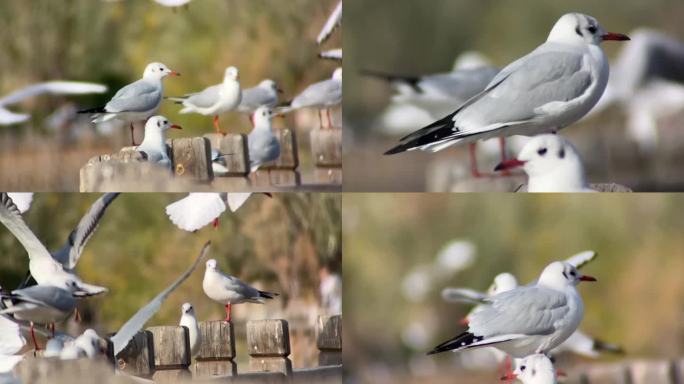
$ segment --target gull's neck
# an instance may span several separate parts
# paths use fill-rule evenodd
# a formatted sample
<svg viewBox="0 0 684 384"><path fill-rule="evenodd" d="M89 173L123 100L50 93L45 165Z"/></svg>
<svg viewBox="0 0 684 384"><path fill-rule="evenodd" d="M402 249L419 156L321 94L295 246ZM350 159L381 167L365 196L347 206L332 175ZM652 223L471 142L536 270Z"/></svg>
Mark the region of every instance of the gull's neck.
<svg viewBox="0 0 684 384"><path fill-rule="evenodd" d="M146 128L143 141L138 148L148 147L161 150L165 147L165 135L163 131L157 129L147 130Z"/></svg>
<svg viewBox="0 0 684 384"><path fill-rule="evenodd" d="M558 167L552 171L541 174L530 176L528 182L528 192L578 192L589 188L587 184L583 168L579 161L569 161L564 162Z"/></svg>

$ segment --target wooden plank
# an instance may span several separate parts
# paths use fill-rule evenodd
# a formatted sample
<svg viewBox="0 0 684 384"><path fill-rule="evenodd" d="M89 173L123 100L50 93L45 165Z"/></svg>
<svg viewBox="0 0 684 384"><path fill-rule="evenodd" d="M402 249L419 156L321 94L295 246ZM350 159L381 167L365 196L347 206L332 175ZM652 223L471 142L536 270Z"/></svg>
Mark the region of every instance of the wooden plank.
<svg viewBox="0 0 684 384"><path fill-rule="evenodd" d="M197 360L190 368L194 379L204 379L218 377L234 376L238 375L237 364L231 360L203 361Z"/></svg>
<svg viewBox="0 0 684 384"><path fill-rule="evenodd" d="M116 356L118 369L132 375L144 377L151 377L154 371L154 361L151 349L153 344L151 332L141 331L134 336L126 347Z"/></svg>
<svg viewBox="0 0 684 384"><path fill-rule="evenodd" d="M271 170L259 168L256 172L250 175L251 187L259 189L273 187L295 187L301 185L301 176L299 172L290 170L280 169L271 169Z"/></svg>
<svg viewBox="0 0 684 384"><path fill-rule="evenodd" d="M264 357L260 356L254 357L254 356L250 358L249 365L249 372L269 372L282 373L286 375L292 374L292 363L290 359L286 357Z"/></svg>
<svg viewBox="0 0 684 384"><path fill-rule="evenodd" d="M312 154L316 167L342 167L342 129L338 128L333 128L331 129L313 129L310 133L310 138Z"/></svg>
<svg viewBox="0 0 684 384"><path fill-rule="evenodd" d="M200 349L196 359L199 360L233 360L236 356L234 339L235 341L234 330L232 323L220 320L218 321L207 321L199 323L201 339Z"/></svg>
<svg viewBox="0 0 684 384"><path fill-rule="evenodd" d="M247 322L247 342L249 355L253 357L272 357L277 356L282 357L290 355L289 329L287 320L277 319L267 319L265 320L252 320Z"/></svg>
<svg viewBox="0 0 684 384"><path fill-rule="evenodd" d="M318 184L324 184L341 185L343 182L343 173L342 168L326 168L316 167L314 170L314 182Z"/></svg>
<svg viewBox="0 0 684 384"><path fill-rule="evenodd" d="M285 170L293 170L297 169L299 165L298 146L295 131L289 128L275 128L273 131L281 146L281 152L279 158L273 162L264 164L260 169Z"/></svg>
<svg viewBox="0 0 684 384"><path fill-rule="evenodd" d="M92 382L95 377L99 384L115 383L114 369L105 359L101 358L94 359L84 358L69 360L62 360L58 358L24 358L15 368L16 373L22 383L43 384L81 383Z"/></svg>
<svg viewBox="0 0 684 384"><path fill-rule="evenodd" d="M144 162L128 162L112 160L101 162L90 162L80 169L80 178L79 191L84 192L107 192L164 191L177 189L186 190L191 186L185 184L181 181L175 180L168 170L157 165Z"/></svg>
<svg viewBox="0 0 684 384"><path fill-rule="evenodd" d="M201 137L194 137L190 138L184 138L168 140L170 142L171 150L170 157L174 167L175 176L190 177L199 182L210 182L213 178L213 173L211 165L211 146L208 139Z"/></svg>
<svg viewBox="0 0 684 384"><path fill-rule="evenodd" d="M239 176L244 177L250 172L247 136L243 134L225 134L210 133L203 136L209 140L211 147L216 149L223 154L226 161L226 166L229 170L227 177L234 176ZM213 176L219 177L217 174Z"/></svg>
<svg viewBox="0 0 684 384"><path fill-rule="evenodd" d="M317 318L316 327L316 334L317 346L319 350L342 350L342 315L336 315L330 316L328 315L322 315Z"/></svg>
<svg viewBox="0 0 684 384"><path fill-rule="evenodd" d="M146 329L152 334L153 340L153 347L154 365L156 370L173 369L187 369L190 364L190 352L188 331L186 327L176 326L157 326Z"/></svg>

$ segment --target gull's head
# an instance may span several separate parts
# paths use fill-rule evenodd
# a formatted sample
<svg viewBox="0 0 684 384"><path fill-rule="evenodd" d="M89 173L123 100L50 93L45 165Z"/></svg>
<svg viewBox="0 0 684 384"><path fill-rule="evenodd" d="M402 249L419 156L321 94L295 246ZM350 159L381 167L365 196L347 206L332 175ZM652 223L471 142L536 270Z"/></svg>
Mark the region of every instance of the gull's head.
<svg viewBox="0 0 684 384"><path fill-rule="evenodd" d="M605 32L596 19L590 16L579 13L569 13L562 16L554 25L547 39L548 42L555 42L575 44L591 44L598 45L602 42L608 40L613 40L617 41L630 40L628 36L619 33Z"/></svg>
<svg viewBox="0 0 684 384"><path fill-rule="evenodd" d="M177 72L170 69L165 65L161 63L155 62L147 65L144 72L143 77L144 78L161 79L167 76L180 76L180 73Z"/></svg>
<svg viewBox="0 0 684 384"><path fill-rule="evenodd" d="M276 82L273 80L269 79L265 79L260 82L258 86L261 88L269 90L278 93L283 93L283 91L278 87Z"/></svg>
<svg viewBox="0 0 684 384"><path fill-rule="evenodd" d="M72 294L77 292L81 290L79 285L78 281L70 279L65 281L65 289L72 293Z"/></svg>
<svg viewBox="0 0 684 384"><path fill-rule="evenodd" d="M333 80L342 81L342 67L338 68L333 72L332 78Z"/></svg>
<svg viewBox="0 0 684 384"><path fill-rule="evenodd" d="M543 134L534 137L527 142L516 159L505 160L495 167L496 171L506 170L522 166L530 178L557 175L563 178L571 178L581 184L579 187L583 187L584 181L584 172L581 159L575 147L567 140L556 134Z"/></svg>
<svg viewBox="0 0 684 384"><path fill-rule="evenodd" d="M263 126L269 122L273 115L272 110L267 106L262 106L257 108L253 116L255 126Z"/></svg>
<svg viewBox="0 0 684 384"><path fill-rule="evenodd" d="M583 281L597 281L594 277L580 274L574 266L566 262L557 261L548 265L542 272L539 279L538 284L552 288L564 288L568 286L575 286Z"/></svg>
<svg viewBox="0 0 684 384"><path fill-rule="evenodd" d="M182 129L180 125L172 124L165 116L157 115L159 116L154 116L148 119L145 126L145 131L152 130L157 130L160 132L164 132L171 128L176 129Z"/></svg>
<svg viewBox="0 0 684 384"><path fill-rule="evenodd" d="M239 71L237 67L231 66L227 68L226 69L224 73L224 82L231 81L239 81Z"/></svg>
<svg viewBox="0 0 684 384"><path fill-rule="evenodd" d="M512 274L508 273L499 273L494 279L494 281L487 291L488 295L492 296L501 293L509 291L516 288L518 286L517 279Z"/></svg>
<svg viewBox="0 0 684 384"><path fill-rule="evenodd" d="M191 303L187 303L187 302L182 305L181 312L183 315L186 314L194 314L194 309Z"/></svg>
<svg viewBox="0 0 684 384"><path fill-rule="evenodd" d="M538 383L555 382L556 374L553 364L547 356L543 354L535 354L527 357L522 360L512 375L512 377L524 383Z"/></svg>
<svg viewBox="0 0 684 384"><path fill-rule="evenodd" d="M99 340L100 338L100 337L95 330L91 329L86 329L83 333L84 336L89 338Z"/></svg>
<svg viewBox="0 0 684 384"><path fill-rule="evenodd" d="M217 264L215 259L208 259L206 263L206 269L209 270L216 271L217 269Z"/></svg>

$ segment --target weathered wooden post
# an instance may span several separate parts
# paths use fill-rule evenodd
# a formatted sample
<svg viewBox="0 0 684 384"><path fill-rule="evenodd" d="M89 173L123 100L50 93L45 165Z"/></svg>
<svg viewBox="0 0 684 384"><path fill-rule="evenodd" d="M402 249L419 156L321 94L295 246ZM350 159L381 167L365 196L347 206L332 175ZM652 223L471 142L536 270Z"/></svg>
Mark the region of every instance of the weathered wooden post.
<svg viewBox="0 0 684 384"><path fill-rule="evenodd" d="M93 382L94 378L97 378L98 382L103 384L112 383L115 379L113 367L103 358L82 358L70 360L62 360L58 358L35 358L29 356L18 364L15 371L22 383L43 384L68 383L79 382Z"/></svg>
<svg viewBox="0 0 684 384"><path fill-rule="evenodd" d="M248 149L247 136L243 134L228 134L210 133L203 136L210 141L211 148L218 150L224 157L228 171L225 176L235 176L244 177L250 172L250 166Z"/></svg>
<svg viewBox="0 0 684 384"><path fill-rule="evenodd" d="M140 331L135 335L124 349L116 356L117 368L122 371L131 375L150 378L154 371L154 362L152 350L153 340L152 334L148 331Z"/></svg>
<svg viewBox="0 0 684 384"><path fill-rule="evenodd" d="M585 382L591 384L626 384L630 383L629 372L623 363L615 363L613 364L605 364L592 366L588 367L585 377Z"/></svg>
<svg viewBox="0 0 684 384"><path fill-rule="evenodd" d="M650 360L637 360L630 363L629 368L631 375L631 384L663 383L664 384L669 383L676 384L674 364L667 360L658 361Z"/></svg>
<svg viewBox="0 0 684 384"><path fill-rule="evenodd" d="M237 375L237 366L233 360L236 356L234 331L232 323L220 320L222 321L215 321L199 322L201 340L200 349L192 369L194 378L206 378L214 376L233 376Z"/></svg>
<svg viewBox="0 0 684 384"><path fill-rule="evenodd" d="M292 373L292 365L291 361L288 357L290 353L289 327L287 320L275 319L270 319L266 320L255 320L247 322L247 344L249 349L250 361L250 371L257 372L279 372L288 375Z"/></svg>
<svg viewBox="0 0 684 384"><path fill-rule="evenodd" d="M310 132L310 138L312 155L316 168L314 173L314 177L317 182L329 184L342 184L342 128L331 128L329 129L315 129Z"/></svg>
<svg viewBox="0 0 684 384"><path fill-rule="evenodd" d="M176 176L190 177L199 182L209 182L213 180L213 173L211 163L211 146L209 140L203 137L193 137L191 138L183 138L168 140L167 141L171 148L169 155L172 161L174 169L173 170Z"/></svg>
<svg viewBox="0 0 684 384"><path fill-rule="evenodd" d="M319 366L338 365L342 365L342 315L336 315L331 316L327 315L322 315L317 318L316 327L316 340L319 351Z"/></svg>
<svg viewBox="0 0 684 384"><path fill-rule="evenodd" d="M153 343L154 371L152 379L158 382L171 382L186 381L191 378L189 367L191 362L188 331L186 327L176 326L159 326L147 328L152 335Z"/></svg>

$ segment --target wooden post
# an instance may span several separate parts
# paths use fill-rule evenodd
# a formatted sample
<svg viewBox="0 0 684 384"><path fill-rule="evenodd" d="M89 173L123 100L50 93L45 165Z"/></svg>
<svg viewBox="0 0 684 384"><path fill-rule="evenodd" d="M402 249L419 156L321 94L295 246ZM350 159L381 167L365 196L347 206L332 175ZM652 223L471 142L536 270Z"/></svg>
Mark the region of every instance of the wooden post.
<svg viewBox="0 0 684 384"><path fill-rule="evenodd" d="M226 166L229 171L226 176L237 176L244 177L250 172L250 165L248 149L247 136L243 134L225 134L210 133L203 136L210 141L211 147L223 154L226 162Z"/></svg>
<svg viewBox="0 0 684 384"><path fill-rule="evenodd" d="M310 133L311 149L314 162L317 167L327 167L342 168L342 128L332 128L330 129L313 129Z"/></svg>
<svg viewBox="0 0 684 384"><path fill-rule="evenodd" d="M336 315L332 316L322 315L317 318L316 327L316 338L317 346L320 352L319 357L319 366L338 365L342 365L342 315Z"/></svg>
<svg viewBox="0 0 684 384"><path fill-rule="evenodd" d="M89 382L93 382L96 377L98 383L106 384L115 382L114 369L104 358L82 358L70 360L62 360L58 358L39 358L27 357L16 366L15 371L22 383L42 384L71 383L77 382L82 383Z"/></svg>
<svg viewBox="0 0 684 384"><path fill-rule="evenodd" d="M623 363L615 363L613 364L608 364L592 366L588 367L584 382L591 384L626 384L630 383L628 370Z"/></svg>
<svg viewBox="0 0 684 384"><path fill-rule="evenodd" d="M211 165L211 146L208 139L201 137L194 137L190 138L170 139L170 144L171 148L170 155L174 168L174 172L176 176L191 177L195 180L201 182L209 182L213 180L213 173Z"/></svg>
<svg viewBox="0 0 684 384"><path fill-rule="evenodd" d="M301 185L301 174L295 170L275 169L259 168L250 178L252 187L260 188L277 187L295 187Z"/></svg>
<svg viewBox="0 0 684 384"><path fill-rule="evenodd" d="M176 326L159 326L147 328L152 335L153 341L153 346L152 350L154 358L154 364L155 370L152 379L158 382L176 382L189 380L191 376L188 368L191 361L188 331L186 327Z"/></svg>
<svg viewBox="0 0 684 384"><path fill-rule="evenodd" d="M289 128L275 128L273 131L281 146L280 156L276 161L269 163L263 165L260 169L283 170L293 170L297 169L299 165L298 148L295 131Z"/></svg>
<svg viewBox="0 0 684 384"><path fill-rule="evenodd" d="M280 372L288 375L292 373L292 364L288 357L290 353L289 326L286 320L274 319L247 321L247 338L248 352L250 356L250 371L273 372Z"/></svg>
<svg viewBox="0 0 684 384"><path fill-rule="evenodd" d="M117 368L124 372L136 376L151 378L154 371L154 365L153 354L151 349L153 344L152 334L147 331L140 331L135 335L124 349L116 356Z"/></svg>
<svg viewBox="0 0 684 384"><path fill-rule="evenodd" d="M214 376L233 376L237 375L237 366L233 361L236 355L235 348L235 340L234 331L232 323L224 321L199 322L201 340L200 349L193 367L193 378L206 378Z"/></svg>
<svg viewBox="0 0 684 384"><path fill-rule="evenodd" d="M676 383L674 365L668 360L658 361L639 360L631 362L629 367L631 375L631 383L634 384L662 383Z"/></svg>

